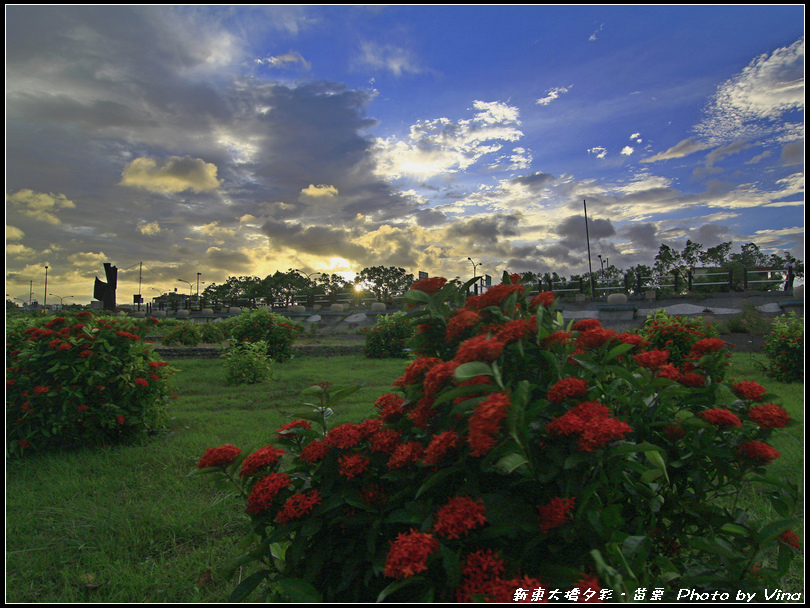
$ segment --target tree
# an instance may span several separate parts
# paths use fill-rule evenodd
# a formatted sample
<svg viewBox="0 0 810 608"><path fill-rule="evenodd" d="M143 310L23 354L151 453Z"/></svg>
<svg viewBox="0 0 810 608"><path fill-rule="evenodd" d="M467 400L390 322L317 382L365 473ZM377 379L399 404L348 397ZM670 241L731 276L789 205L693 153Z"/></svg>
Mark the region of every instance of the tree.
<svg viewBox="0 0 810 608"><path fill-rule="evenodd" d="M728 256L732 246L732 242L724 242L699 253L699 260L703 266L722 268L728 263Z"/></svg>
<svg viewBox="0 0 810 608"><path fill-rule="evenodd" d="M336 274L325 274L325 273L316 278L316 282L325 295L326 295L330 302L334 302L338 294L351 291L353 290L353 285L347 281L342 275Z"/></svg>
<svg viewBox="0 0 810 608"><path fill-rule="evenodd" d="M686 265L691 268L697 266L703 246L701 244L695 243L690 240L687 240L686 245L681 254L681 258Z"/></svg>
<svg viewBox="0 0 810 608"><path fill-rule="evenodd" d="M364 284L374 293L377 300L381 302L387 300L388 296L407 291L414 282L414 276L406 272L404 268L376 266L377 267L364 268L357 277L357 284Z"/></svg>

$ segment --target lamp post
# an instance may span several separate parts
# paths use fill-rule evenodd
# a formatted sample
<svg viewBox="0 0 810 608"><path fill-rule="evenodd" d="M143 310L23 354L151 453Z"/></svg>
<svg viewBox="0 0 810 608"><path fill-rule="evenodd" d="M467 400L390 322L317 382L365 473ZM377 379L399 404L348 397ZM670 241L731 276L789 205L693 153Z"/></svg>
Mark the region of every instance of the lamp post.
<svg viewBox="0 0 810 608"><path fill-rule="evenodd" d="M190 289L190 294L189 292L190 298L193 294L192 289L193 291L193 286L190 282L180 279L176 279L180 282L183 282L189 285Z"/></svg>
<svg viewBox="0 0 810 608"><path fill-rule="evenodd" d="M468 259L471 263L473 267L473 279L477 278L476 277L476 267L482 265L482 263L475 263L469 256ZM473 284L475 285L474 289L477 296L478 288L478 284Z"/></svg>
<svg viewBox="0 0 810 608"><path fill-rule="evenodd" d="M63 307L63 300L66 298L70 298L75 296L66 296L62 297L56 294L51 294L47 294L56 297L60 299L60 307Z"/></svg>
<svg viewBox="0 0 810 608"><path fill-rule="evenodd" d="M199 272L197 272L197 301L199 301L199 297L200 281L201 273Z"/></svg>
<svg viewBox="0 0 810 608"><path fill-rule="evenodd" d="M45 269L45 279L44 294L44 298L43 307L46 307L47 303L47 286L48 268L49 268L46 264Z"/></svg>
<svg viewBox="0 0 810 608"><path fill-rule="evenodd" d="M602 278L603 280L604 278L604 263L602 259L602 255L600 253L597 257L599 258L600 264L600 274Z"/></svg>

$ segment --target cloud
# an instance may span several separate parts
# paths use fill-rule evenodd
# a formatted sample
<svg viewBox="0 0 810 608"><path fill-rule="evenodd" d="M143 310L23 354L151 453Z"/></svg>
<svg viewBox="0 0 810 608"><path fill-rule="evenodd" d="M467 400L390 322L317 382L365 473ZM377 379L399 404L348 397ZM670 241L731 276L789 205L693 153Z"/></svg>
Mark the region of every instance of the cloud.
<svg viewBox="0 0 810 608"><path fill-rule="evenodd" d="M220 187L222 180L217 180L217 168L215 164L188 157L170 156L162 165L158 164L158 159L146 157L136 158L125 166L122 176L121 185L146 189L153 192L170 193L176 193L188 190L199 192L214 190Z"/></svg>
<svg viewBox="0 0 810 608"><path fill-rule="evenodd" d="M405 73L416 74L426 71L421 67L411 51L392 45L381 45L371 42L361 42L358 60L360 64L374 68L388 70L398 77Z"/></svg>
<svg viewBox="0 0 810 608"><path fill-rule="evenodd" d="M694 138L688 138L681 141L677 144L664 152L655 155L641 160L642 163L649 163L685 157L699 151L712 147L711 145L707 143L694 141Z"/></svg>
<svg viewBox="0 0 810 608"><path fill-rule="evenodd" d="M6 241L13 240L21 240L25 236L23 231L17 228L12 226L6 225Z"/></svg>
<svg viewBox="0 0 810 608"><path fill-rule="evenodd" d="M263 59L256 59L255 62L260 65L264 65L270 68L283 68L292 67L297 64L304 70L311 70L311 63L305 60L299 52L290 50L288 53L281 55L267 57Z"/></svg>
<svg viewBox="0 0 810 608"><path fill-rule="evenodd" d="M546 97L541 98L536 101L536 104L545 106L550 104L553 101L557 99L560 95L568 92L572 86L571 84L567 87L558 87L550 89L546 91Z"/></svg>
<svg viewBox="0 0 810 608"><path fill-rule="evenodd" d="M596 41L597 39L597 34L601 32L604 28L604 24L601 24L589 37L588 41Z"/></svg>
<svg viewBox="0 0 810 608"><path fill-rule="evenodd" d="M316 186L311 183L308 187L301 190L301 196L317 199L334 198L340 193L334 186L328 185L320 185Z"/></svg>
<svg viewBox="0 0 810 608"><path fill-rule="evenodd" d="M745 140L737 140L728 145L717 148L711 152L706 156L706 166L712 166L716 162L728 156L736 154L752 146L752 144Z"/></svg>
<svg viewBox="0 0 810 608"><path fill-rule="evenodd" d="M143 234L148 236L155 235L160 233L161 229L157 221L146 223L140 223L137 227L139 231Z"/></svg>
<svg viewBox="0 0 810 608"><path fill-rule="evenodd" d="M634 150L634 148L630 146L625 146L621 151L621 155L629 156L633 154Z"/></svg>
<svg viewBox="0 0 810 608"><path fill-rule="evenodd" d="M595 154L598 159L604 159L607 153L607 149L603 147L597 146L592 148L588 149L588 153Z"/></svg>
<svg viewBox="0 0 810 608"><path fill-rule="evenodd" d="M454 122L446 118L419 121L411 127L408 137L404 140L398 140L394 137L377 141L374 149L378 174L391 179L398 179L406 174L424 179L445 173L454 173L468 168L485 155L500 150L503 142L517 141L524 134L517 128L520 124L518 109L502 102L491 102L475 101L472 106L477 111L473 118Z"/></svg>
<svg viewBox="0 0 810 608"><path fill-rule="evenodd" d="M109 261L109 258L102 252L97 253L89 252L78 252L68 256L67 260L74 266L85 269L95 268L102 269L103 267L103 263Z"/></svg>
<svg viewBox="0 0 810 608"><path fill-rule="evenodd" d="M693 129L702 137L715 144L744 138L751 139L760 137L787 138L795 139L796 133L800 132L801 122L778 121L790 112L804 108L804 36L791 45L777 49L773 53L760 55L737 75L720 85L704 112L705 118Z"/></svg>
<svg viewBox="0 0 810 608"><path fill-rule="evenodd" d="M539 189L554 182L556 178L551 174L540 172L536 172L525 176L522 176L508 180L512 183L522 185L532 189Z"/></svg>
<svg viewBox="0 0 810 608"><path fill-rule="evenodd" d="M75 203L67 198L64 194L48 194L34 191L30 189L22 189L13 194L7 196L7 202L11 203L19 212L38 221L54 225L60 224L61 220L53 213L59 209L76 208Z"/></svg>
<svg viewBox="0 0 810 608"><path fill-rule="evenodd" d="M784 145L781 152L781 160L784 165L789 165L804 164L804 140L795 142L791 142Z"/></svg>

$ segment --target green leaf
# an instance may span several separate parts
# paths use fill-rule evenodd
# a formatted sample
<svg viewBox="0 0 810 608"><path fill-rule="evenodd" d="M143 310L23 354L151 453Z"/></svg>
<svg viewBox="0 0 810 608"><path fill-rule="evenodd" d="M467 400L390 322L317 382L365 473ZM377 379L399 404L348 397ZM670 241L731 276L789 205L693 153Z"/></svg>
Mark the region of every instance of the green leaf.
<svg viewBox="0 0 810 608"><path fill-rule="evenodd" d="M656 467L665 477L669 483L669 479L666 468L666 465L662 456L660 452L655 450L648 450L644 452L644 453L649 463Z"/></svg>
<svg viewBox="0 0 810 608"><path fill-rule="evenodd" d="M277 582L292 603L323 602L322 597L315 587L305 580L297 578L280 578Z"/></svg>
<svg viewBox="0 0 810 608"><path fill-rule="evenodd" d="M774 539L781 534L795 527L800 524L800 520L793 518L779 520L763 527L755 536L756 540L760 545Z"/></svg>
<svg viewBox="0 0 810 608"><path fill-rule="evenodd" d="M744 527L737 524L731 523L725 523L721 528L721 530L730 534L740 536L749 536L749 530Z"/></svg>
<svg viewBox="0 0 810 608"><path fill-rule="evenodd" d="M240 602L251 594L262 581L266 579L270 572L269 570L262 570L255 573L246 578L234 589L229 598L228 602Z"/></svg>
<svg viewBox="0 0 810 608"><path fill-rule="evenodd" d="M384 589L381 591L376 600L377 604L384 601L386 597L406 586L416 583L421 583L425 581L424 577L415 576L401 581L397 581L390 584Z"/></svg>
<svg viewBox="0 0 810 608"><path fill-rule="evenodd" d="M431 297L426 293L422 291L418 290L410 290L404 294L403 299L407 304L431 304Z"/></svg>
<svg viewBox="0 0 810 608"><path fill-rule="evenodd" d="M517 469L528 464L528 460L521 454L515 452L508 454L499 459L495 466L499 469L499 471L505 474L510 474Z"/></svg>
<svg viewBox="0 0 810 608"><path fill-rule="evenodd" d="M456 381L461 382L469 380L481 375L490 376L494 375L492 368L489 364L478 361L471 362L465 363L455 368L454 377Z"/></svg>

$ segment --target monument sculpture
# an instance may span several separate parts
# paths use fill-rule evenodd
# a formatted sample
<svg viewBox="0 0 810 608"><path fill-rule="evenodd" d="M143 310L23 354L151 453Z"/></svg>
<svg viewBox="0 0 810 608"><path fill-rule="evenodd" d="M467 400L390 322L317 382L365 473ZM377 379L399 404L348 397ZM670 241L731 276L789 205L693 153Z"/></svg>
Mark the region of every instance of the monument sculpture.
<svg viewBox="0 0 810 608"><path fill-rule="evenodd" d="M103 304L103 309L106 310L114 311L116 306L117 270L117 268L110 263L104 263L105 274L108 282L102 282L96 275L94 287L94 299L101 301Z"/></svg>

